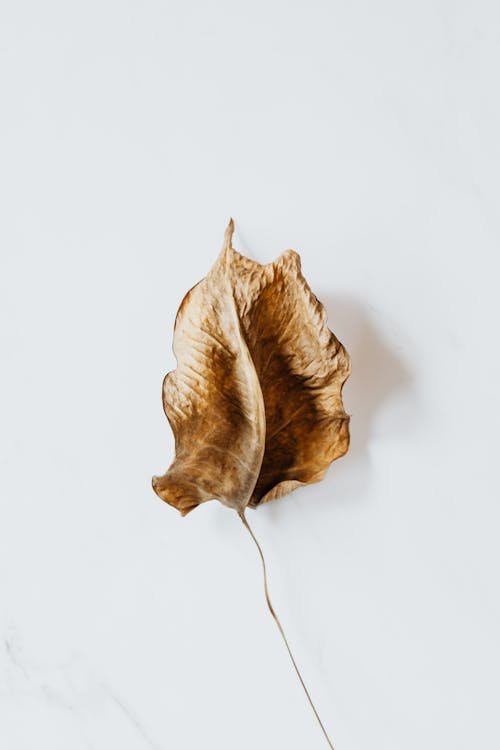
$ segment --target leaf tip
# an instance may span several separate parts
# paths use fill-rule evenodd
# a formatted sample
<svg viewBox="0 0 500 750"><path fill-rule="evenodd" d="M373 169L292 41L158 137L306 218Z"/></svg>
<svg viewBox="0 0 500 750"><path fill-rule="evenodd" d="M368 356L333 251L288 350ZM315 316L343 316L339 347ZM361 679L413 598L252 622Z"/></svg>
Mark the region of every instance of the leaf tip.
<svg viewBox="0 0 500 750"><path fill-rule="evenodd" d="M232 217L230 217L229 220L225 233L224 244L225 247L231 247L232 245L232 238L234 231L234 221Z"/></svg>

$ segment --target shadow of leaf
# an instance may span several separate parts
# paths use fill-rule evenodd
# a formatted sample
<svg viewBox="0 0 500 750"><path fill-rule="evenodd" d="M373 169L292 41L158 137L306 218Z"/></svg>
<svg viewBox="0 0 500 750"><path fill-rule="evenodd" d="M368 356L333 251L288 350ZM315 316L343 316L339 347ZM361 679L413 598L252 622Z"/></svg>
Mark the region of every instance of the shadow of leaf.
<svg viewBox="0 0 500 750"><path fill-rule="evenodd" d="M369 448L376 418L389 401L406 390L412 403L410 373L401 356L389 344L376 325L377 313L351 296L327 296L322 299L328 315L328 324L350 353L352 364L352 372L344 387L343 396L345 409L351 416L351 441L349 451L345 457L334 463L330 475L335 475L336 499L360 497L370 476L370 461Z"/></svg>

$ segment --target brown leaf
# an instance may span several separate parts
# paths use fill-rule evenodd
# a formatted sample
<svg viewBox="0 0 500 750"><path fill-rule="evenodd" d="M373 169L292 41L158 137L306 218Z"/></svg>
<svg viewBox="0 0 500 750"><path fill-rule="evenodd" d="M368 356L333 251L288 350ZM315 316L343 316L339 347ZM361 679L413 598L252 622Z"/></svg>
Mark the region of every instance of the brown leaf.
<svg viewBox="0 0 500 750"><path fill-rule="evenodd" d="M178 311L174 333L174 351L178 364L177 369L166 376L163 388L164 409L175 436L176 458L165 475L153 478L153 486L158 495L185 515L203 501L215 498L238 511L281 496L299 485L319 481L332 461L345 453L349 444L349 418L344 411L341 396L342 387L350 371L350 360L346 351L327 326L324 308L312 293L301 272L298 253L286 251L273 263L261 265L242 256L232 248L233 223L232 219L226 232L223 250L209 274L186 295Z"/></svg>

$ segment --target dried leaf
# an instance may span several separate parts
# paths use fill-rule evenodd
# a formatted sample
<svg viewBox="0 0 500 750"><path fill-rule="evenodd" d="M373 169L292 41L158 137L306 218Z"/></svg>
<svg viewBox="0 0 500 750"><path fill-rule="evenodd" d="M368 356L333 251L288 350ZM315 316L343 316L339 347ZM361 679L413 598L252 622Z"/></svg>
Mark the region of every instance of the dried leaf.
<svg viewBox="0 0 500 750"><path fill-rule="evenodd" d="M327 326L324 308L311 291L301 272L299 255L293 251L286 251L273 263L261 265L237 253L232 246L233 220L226 230L224 248L210 273L186 295L178 311L174 333L174 352L179 366L164 379L163 400L165 412L175 436L176 458L166 473L153 479L153 486L158 495L185 515L203 501L215 498L238 511L281 496L300 485L319 481L332 461L345 453L349 444L349 418L343 409L341 389L350 371L349 355Z"/></svg>

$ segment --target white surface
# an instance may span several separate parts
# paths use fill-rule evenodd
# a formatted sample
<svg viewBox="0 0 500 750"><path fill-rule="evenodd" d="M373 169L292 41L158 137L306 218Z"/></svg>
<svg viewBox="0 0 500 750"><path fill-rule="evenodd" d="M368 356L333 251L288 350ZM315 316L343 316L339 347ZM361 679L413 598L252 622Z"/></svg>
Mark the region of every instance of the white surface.
<svg viewBox="0 0 500 750"><path fill-rule="evenodd" d="M174 444L159 401L163 374L174 366L170 340L176 309L185 291L207 272L219 250L229 214L237 221L236 248L266 263L289 246L299 250L310 285L327 306L331 326L352 353L353 374L345 389L345 406L352 415L352 449L330 471L326 480L249 515L268 556L272 595L309 686L337 750L498 749L499 671L498 321L500 126L498 86L500 13L495 2L130 2L3 2L1 14L1 251L2 403L0 567L0 746L9 750L167 750L325 747L263 600L258 557L237 516L214 501L183 519L150 490L150 476L167 468Z"/></svg>

